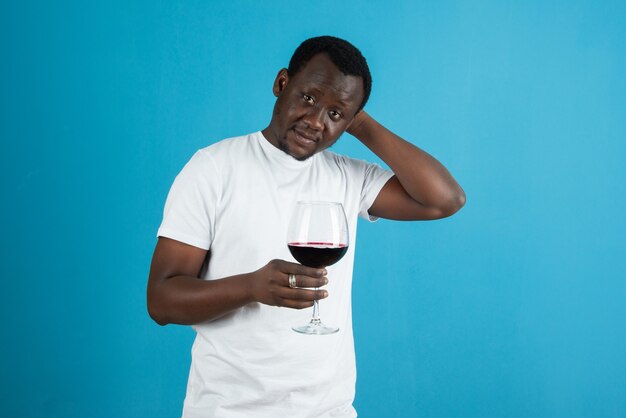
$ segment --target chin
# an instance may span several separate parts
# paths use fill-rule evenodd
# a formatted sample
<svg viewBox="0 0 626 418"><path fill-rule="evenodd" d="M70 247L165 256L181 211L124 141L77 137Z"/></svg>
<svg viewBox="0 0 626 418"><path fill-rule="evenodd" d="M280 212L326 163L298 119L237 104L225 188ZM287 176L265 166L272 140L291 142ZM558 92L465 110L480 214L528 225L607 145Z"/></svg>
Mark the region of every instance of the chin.
<svg viewBox="0 0 626 418"><path fill-rule="evenodd" d="M295 159L299 161L304 161L314 155L314 153L301 155L296 155L287 148L288 149L283 149L283 151Z"/></svg>
<svg viewBox="0 0 626 418"><path fill-rule="evenodd" d="M304 161L306 160L315 154L315 152L302 155L296 155L290 148L288 142L286 138L283 138L282 140L278 142L279 148L281 150L295 159L299 161Z"/></svg>
<svg viewBox="0 0 626 418"><path fill-rule="evenodd" d="M290 154L293 158L299 161L304 161L311 157L311 156L315 154L311 154L303 156L295 156L291 154Z"/></svg>

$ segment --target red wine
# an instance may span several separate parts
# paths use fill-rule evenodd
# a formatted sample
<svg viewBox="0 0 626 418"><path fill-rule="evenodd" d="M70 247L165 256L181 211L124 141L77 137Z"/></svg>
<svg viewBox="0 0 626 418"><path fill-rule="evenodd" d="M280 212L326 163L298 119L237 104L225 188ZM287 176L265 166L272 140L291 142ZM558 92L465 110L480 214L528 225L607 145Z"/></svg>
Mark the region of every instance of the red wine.
<svg viewBox="0 0 626 418"><path fill-rule="evenodd" d="M336 244L316 242L303 243L295 242L287 244L291 253L296 260L303 265L315 268L319 268L332 265L339 261L345 254L347 252L348 246L344 244Z"/></svg>

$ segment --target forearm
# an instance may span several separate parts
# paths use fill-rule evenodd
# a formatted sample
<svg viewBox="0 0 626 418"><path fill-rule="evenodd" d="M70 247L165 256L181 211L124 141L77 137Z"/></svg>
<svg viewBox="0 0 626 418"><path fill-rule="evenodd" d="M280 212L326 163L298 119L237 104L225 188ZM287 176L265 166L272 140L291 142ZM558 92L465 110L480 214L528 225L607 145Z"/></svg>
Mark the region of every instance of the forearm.
<svg viewBox="0 0 626 418"><path fill-rule="evenodd" d="M357 138L389 166L408 195L417 202L427 207L440 208L450 211L455 211L462 206L465 200L464 192L445 167L433 157L424 151L393 133L363 111L355 120L354 126L347 131Z"/></svg>
<svg viewBox="0 0 626 418"><path fill-rule="evenodd" d="M151 316L156 322L162 325L171 323L187 325L194 324L214 319L254 301L250 284L250 278L247 273L216 280L204 280L189 276L176 276L156 281L148 289L148 309Z"/></svg>
<svg viewBox="0 0 626 418"><path fill-rule="evenodd" d="M198 278L207 255L207 251L171 239L160 237L154 252L147 288L147 303L150 316L161 325L172 323L189 325L215 319L251 303L255 303L299 309L310 307L314 300L325 298L328 293L324 290L309 290L324 286L327 282L326 269L316 269L283 260L272 260L256 271L213 280L205 280ZM290 274L298 277L293 288L289 280Z"/></svg>

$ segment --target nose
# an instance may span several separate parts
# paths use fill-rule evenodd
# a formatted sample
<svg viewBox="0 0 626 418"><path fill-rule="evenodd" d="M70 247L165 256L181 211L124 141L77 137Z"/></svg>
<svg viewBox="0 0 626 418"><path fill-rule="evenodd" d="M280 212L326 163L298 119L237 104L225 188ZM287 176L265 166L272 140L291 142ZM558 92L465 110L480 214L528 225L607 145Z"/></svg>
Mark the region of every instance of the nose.
<svg viewBox="0 0 626 418"><path fill-rule="evenodd" d="M320 131L323 130L324 122L324 113L323 109L315 108L311 108L309 112L305 116L303 119L310 129L316 130Z"/></svg>

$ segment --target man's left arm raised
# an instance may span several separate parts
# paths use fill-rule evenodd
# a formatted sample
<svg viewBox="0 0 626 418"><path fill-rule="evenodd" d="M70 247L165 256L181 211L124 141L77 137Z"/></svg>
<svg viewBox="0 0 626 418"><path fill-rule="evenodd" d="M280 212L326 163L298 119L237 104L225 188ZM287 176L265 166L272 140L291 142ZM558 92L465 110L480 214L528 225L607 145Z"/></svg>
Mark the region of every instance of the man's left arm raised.
<svg viewBox="0 0 626 418"><path fill-rule="evenodd" d="M396 220L428 220L444 218L452 215L462 208L466 200L464 191L444 166L429 154L390 131L364 111L360 111L355 117L347 130L386 163L395 174L383 187L369 210L369 215Z"/></svg>

